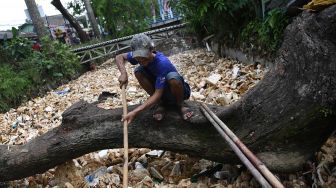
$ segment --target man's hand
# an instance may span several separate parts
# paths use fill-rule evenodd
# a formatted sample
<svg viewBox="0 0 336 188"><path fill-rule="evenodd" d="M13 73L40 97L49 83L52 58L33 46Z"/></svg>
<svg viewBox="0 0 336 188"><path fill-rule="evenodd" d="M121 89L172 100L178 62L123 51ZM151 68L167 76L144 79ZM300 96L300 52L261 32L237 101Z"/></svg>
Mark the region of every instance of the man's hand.
<svg viewBox="0 0 336 188"><path fill-rule="evenodd" d="M120 88L122 88L123 85L125 85L125 89L128 83L127 73L126 70L125 66L125 62L127 59L127 53L122 53L124 54L120 54L116 56L115 61L116 59L116 64L121 74L122 75L120 75L118 80L120 84Z"/></svg>
<svg viewBox="0 0 336 188"><path fill-rule="evenodd" d="M129 125L136 116L136 113L133 111L130 112L125 116L122 117L121 121L127 121L127 125L128 123Z"/></svg>
<svg viewBox="0 0 336 188"><path fill-rule="evenodd" d="M128 82L127 74L121 74L118 79L120 86L121 89L124 84L126 89Z"/></svg>

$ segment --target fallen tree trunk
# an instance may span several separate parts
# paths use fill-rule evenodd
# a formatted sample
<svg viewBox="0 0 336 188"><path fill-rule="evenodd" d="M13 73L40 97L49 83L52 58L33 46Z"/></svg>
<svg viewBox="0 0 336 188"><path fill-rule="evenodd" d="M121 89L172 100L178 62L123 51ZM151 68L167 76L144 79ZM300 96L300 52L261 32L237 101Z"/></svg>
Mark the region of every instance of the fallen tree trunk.
<svg viewBox="0 0 336 188"><path fill-rule="evenodd" d="M315 14L305 12L299 17L287 28L284 41L276 61L276 66L266 74L264 78L239 101L228 107L221 107L215 106L211 108L263 162L272 170L284 172L298 170L321 146L335 128L336 116L336 37L336 6L332 6L322 12ZM21 146L0 145L0 181L12 180L43 172L70 159L78 157L90 152L106 148L122 148L122 138L121 109L107 110L101 109L92 104L81 101L64 112L62 125ZM199 109L199 104L194 102L190 104L195 113L190 122L185 122L174 112L168 113L165 121L159 123L154 121L150 110L146 111L129 126L129 147L145 147L155 149L162 149L189 154L216 161L227 163L236 163L238 159L208 121L204 118Z"/></svg>

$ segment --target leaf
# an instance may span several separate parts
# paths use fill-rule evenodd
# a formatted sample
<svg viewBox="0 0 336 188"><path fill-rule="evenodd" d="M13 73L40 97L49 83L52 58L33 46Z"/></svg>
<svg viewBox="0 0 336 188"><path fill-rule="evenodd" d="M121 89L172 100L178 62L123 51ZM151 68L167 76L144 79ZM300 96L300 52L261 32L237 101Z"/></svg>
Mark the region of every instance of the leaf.
<svg viewBox="0 0 336 188"><path fill-rule="evenodd" d="M54 73L53 76L56 77L63 77L63 74L61 73Z"/></svg>

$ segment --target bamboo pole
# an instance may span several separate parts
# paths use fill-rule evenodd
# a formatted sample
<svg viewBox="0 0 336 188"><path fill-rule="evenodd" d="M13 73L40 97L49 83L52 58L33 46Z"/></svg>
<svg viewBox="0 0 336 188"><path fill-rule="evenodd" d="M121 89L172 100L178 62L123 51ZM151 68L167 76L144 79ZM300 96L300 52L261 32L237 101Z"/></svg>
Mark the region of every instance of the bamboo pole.
<svg viewBox="0 0 336 188"><path fill-rule="evenodd" d="M248 168L252 175L253 175L263 188L270 188L272 187L269 183L263 176L254 166L249 160L234 143L229 137L220 127L214 120L208 112L203 108L201 108L202 111L209 121L213 124L216 129L220 134L228 143L229 145L237 155L239 158L247 168Z"/></svg>
<svg viewBox="0 0 336 188"><path fill-rule="evenodd" d="M128 122L124 120L123 122L124 146L124 158L123 175L123 188L128 188ZM125 85L123 85L122 88L122 97L123 111L123 115L126 116L127 114L127 103L126 98Z"/></svg>
<svg viewBox="0 0 336 188"><path fill-rule="evenodd" d="M280 181L269 171L265 164L260 161L240 140L221 120L204 104L201 104L204 109L211 117L223 130L231 139L240 149L244 154L253 164L268 181L273 187L278 188L284 188L284 187Z"/></svg>

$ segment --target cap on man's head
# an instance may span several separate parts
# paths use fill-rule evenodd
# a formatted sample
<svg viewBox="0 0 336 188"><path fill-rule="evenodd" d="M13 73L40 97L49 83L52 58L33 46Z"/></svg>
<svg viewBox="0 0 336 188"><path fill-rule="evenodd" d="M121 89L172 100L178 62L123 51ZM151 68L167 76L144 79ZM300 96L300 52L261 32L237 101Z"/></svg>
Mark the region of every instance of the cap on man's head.
<svg viewBox="0 0 336 188"><path fill-rule="evenodd" d="M135 57L148 57L149 53L151 52L151 48L155 47L154 46L154 44L152 40L146 35L142 33L134 35L131 41L131 47L133 52L132 56Z"/></svg>

